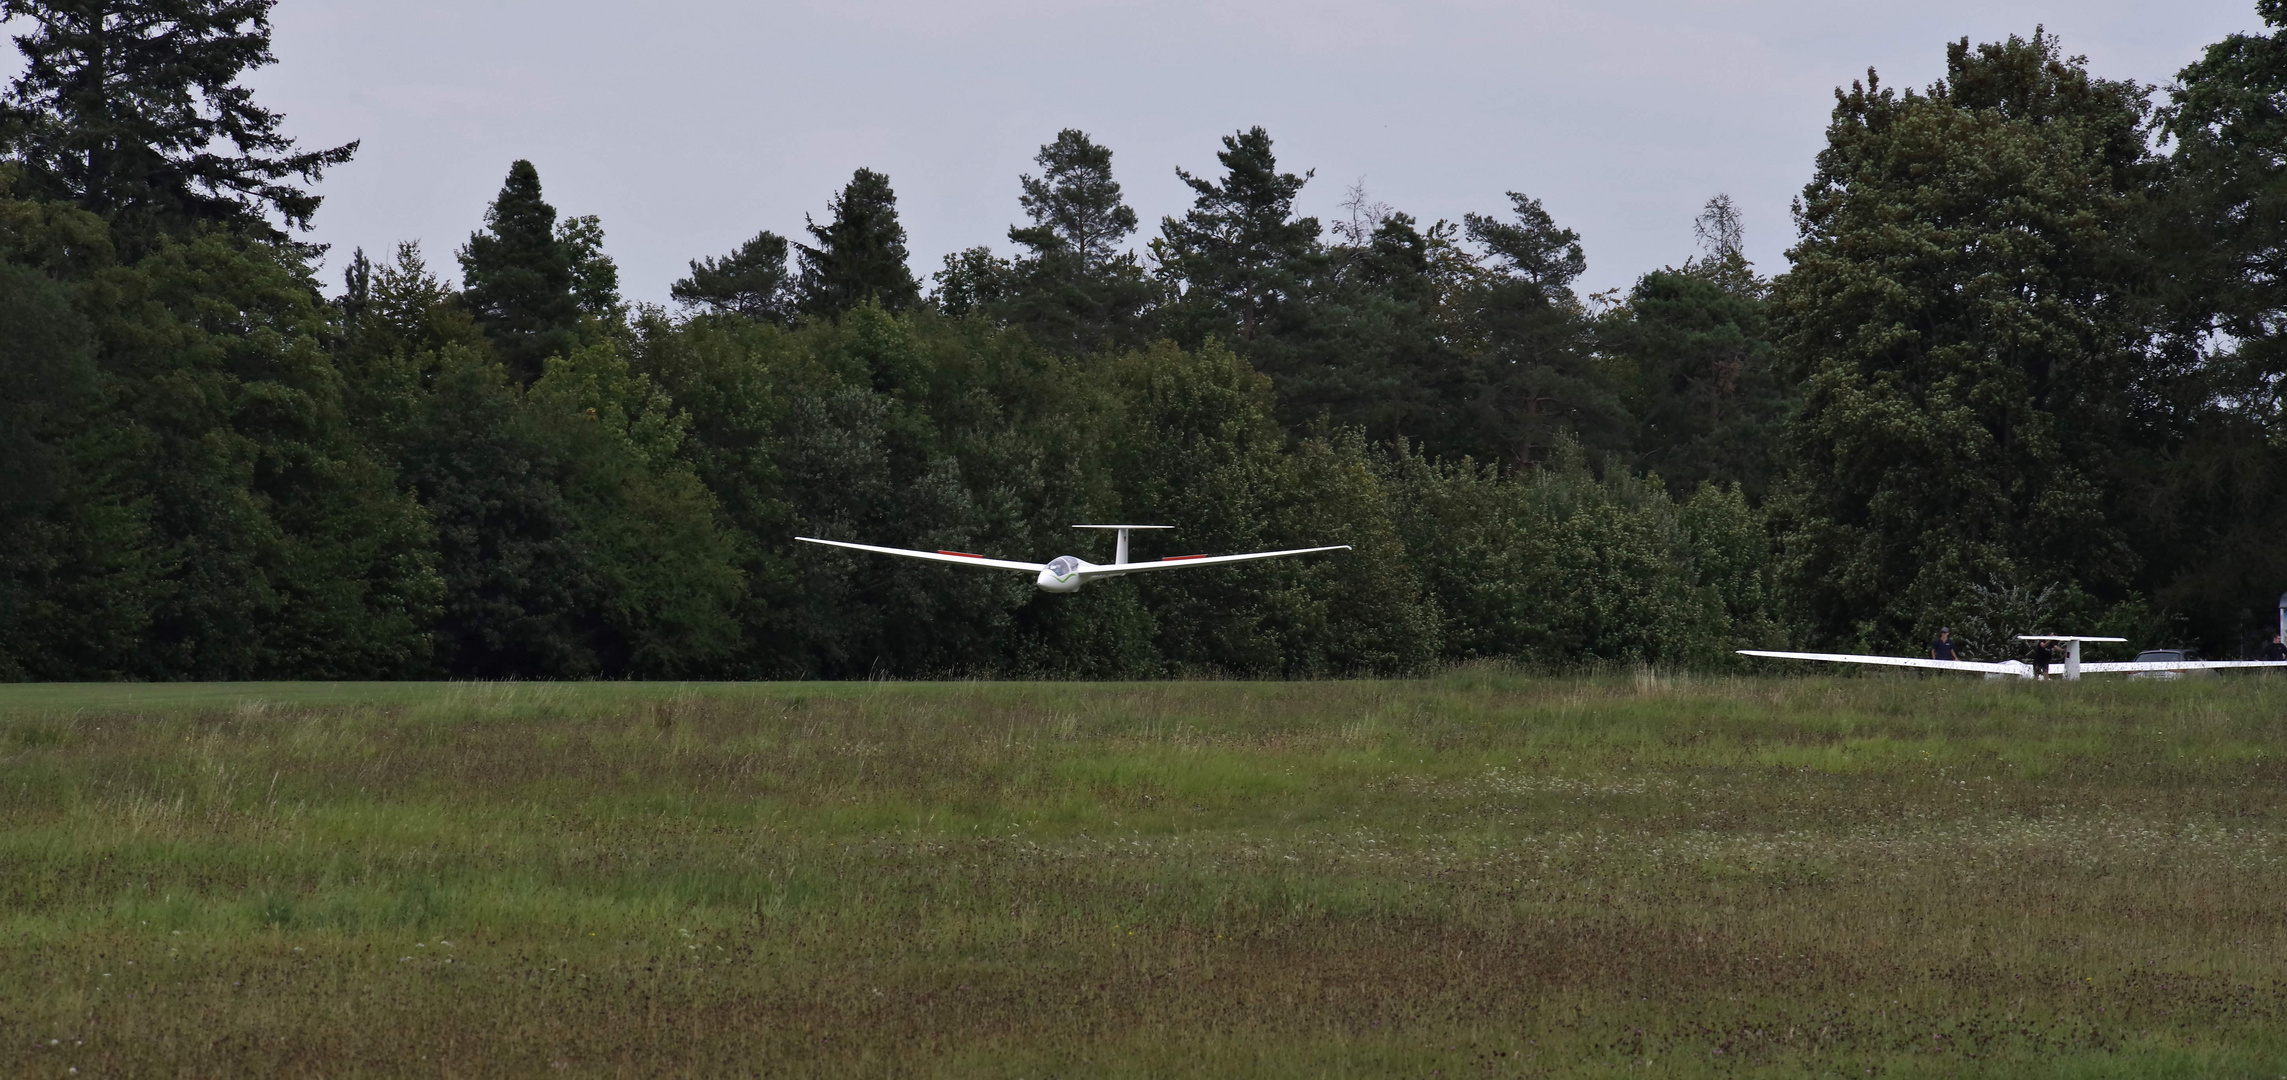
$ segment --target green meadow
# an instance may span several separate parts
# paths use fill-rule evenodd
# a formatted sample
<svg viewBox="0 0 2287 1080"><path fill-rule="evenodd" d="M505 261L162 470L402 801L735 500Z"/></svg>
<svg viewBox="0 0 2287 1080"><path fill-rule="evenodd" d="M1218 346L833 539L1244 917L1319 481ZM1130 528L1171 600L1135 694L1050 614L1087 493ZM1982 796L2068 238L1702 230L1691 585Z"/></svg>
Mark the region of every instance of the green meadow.
<svg viewBox="0 0 2287 1080"><path fill-rule="evenodd" d="M2275 1076L2287 1069L2287 679L2028 684L1946 679L1547 678L1466 671L1419 681L1277 683L221 684L0 686L0 1075L15 1076L1812 1076Z"/></svg>

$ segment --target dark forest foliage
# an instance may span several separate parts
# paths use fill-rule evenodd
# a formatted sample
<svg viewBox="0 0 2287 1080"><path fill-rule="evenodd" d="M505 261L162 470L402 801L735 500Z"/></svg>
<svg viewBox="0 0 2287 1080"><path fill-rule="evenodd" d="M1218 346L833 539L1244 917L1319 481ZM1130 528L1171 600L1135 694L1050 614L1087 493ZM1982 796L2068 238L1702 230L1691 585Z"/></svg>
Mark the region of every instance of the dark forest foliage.
<svg viewBox="0 0 2287 1080"><path fill-rule="evenodd" d="M413 242L376 261L356 251L330 299L296 233L319 207L309 186L356 149L300 150L239 80L270 57L267 0L0 0L28 60L0 111L0 625L0 678L733 677L998 673L1077 677L1394 672L1471 659L1727 665L1745 644L1909 648L1943 621L1992 652L2016 630L2109 630L2236 655L2287 586L2287 358L2287 4L2258 5L2273 31L2221 41L2164 93L2096 75L2048 36L1948 45L1946 78L1903 93L1869 77L1839 94L1784 272L1765 278L1744 258L1739 212L1719 194L1695 224L1703 254L1600 298L1574 292L1589 253L1556 212L1526 192L1456 221L1425 222L1352 190L1331 224L1296 209L1313 176L1284 163L1261 127L1223 137L1213 171L1179 173L1194 201L1141 239L1106 146L1065 129L1017 182L1006 254L984 245L950 255L923 295L888 176L860 167L794 241L765 228L671 286L676 311L626 303L597 218L558 213L531 161L517 161L444 281ZM1032 557L1109 554L1074 522L1164 521L1138 557L1341 543L1342 555L1109 581L1064 597L1024 579L799 545L797 535Z"/></svg>

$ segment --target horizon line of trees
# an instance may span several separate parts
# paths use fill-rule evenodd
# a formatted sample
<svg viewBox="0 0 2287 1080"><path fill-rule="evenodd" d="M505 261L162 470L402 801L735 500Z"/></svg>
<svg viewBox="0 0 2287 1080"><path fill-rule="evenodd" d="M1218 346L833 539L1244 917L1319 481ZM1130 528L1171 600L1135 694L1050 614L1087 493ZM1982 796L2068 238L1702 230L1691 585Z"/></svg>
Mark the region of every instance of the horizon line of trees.
<svg viewBox="0 0 2287 1080"><path fill-rule="evenodd" d="M992 673L1090 677L1398 672L1477 658L1736 665L1739 646L1914 649L1943 623L1982 655L2001 655L2020 631L2078 628L2234 655L2264 627L2287 576L2281 328L2287 326L2287 0L2257 4L2271 32L2220 41L2165 91L2097 76L2049 35L1948 45L1945 78L1905 92L1868 78L1840 91L1783 274L1765 277L1744 258L1741 214L1718 194L1693 224L1702 255L1602 297L1581 298L1582 242L1524 192L1496 212L1425 224L1353 187L1331 225L1295 211L1311 173L1286 171L1261 127L1225 135L1214 174L1179 173L1194 199L1141 246L1107 148L1069 128L1041 148L1006 241L953 253L925 282L912 268L890 178L862 167L798 239L763 231L672 284L673 309L626 302L597 217L560 214L521 159L442 279L418 242L349 258L338 295L321 288L304 231L321 202L310 186L357 149L300 150L238 81L270 57L268 0L0 0L28 63L0 102L0 674L0 678L837 677ZM1041 595L1024 579L809 548L795 534L1034 556L1074 548L1071 521L1168 521L1183 552L1347 542L1341 557L1106 582L1069 597Z"/></svg>

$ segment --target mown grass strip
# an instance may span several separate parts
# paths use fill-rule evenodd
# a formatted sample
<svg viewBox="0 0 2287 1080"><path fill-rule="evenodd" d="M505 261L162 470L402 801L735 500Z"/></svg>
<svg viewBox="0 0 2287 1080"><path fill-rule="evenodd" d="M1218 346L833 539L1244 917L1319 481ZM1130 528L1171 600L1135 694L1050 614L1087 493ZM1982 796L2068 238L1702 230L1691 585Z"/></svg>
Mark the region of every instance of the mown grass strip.
<svg viewBox="0 0 2287 1080"><path fill-rule="evenodd" d="M0 688L0 1068L13 1075L63 1073L894 1075L1552 1075L2210 1075L2287 1063L2287 813L2287 679L2017 686L1932 679L1528 679L1476 672L1416 682L1081 684L417 684Z"/></svg>

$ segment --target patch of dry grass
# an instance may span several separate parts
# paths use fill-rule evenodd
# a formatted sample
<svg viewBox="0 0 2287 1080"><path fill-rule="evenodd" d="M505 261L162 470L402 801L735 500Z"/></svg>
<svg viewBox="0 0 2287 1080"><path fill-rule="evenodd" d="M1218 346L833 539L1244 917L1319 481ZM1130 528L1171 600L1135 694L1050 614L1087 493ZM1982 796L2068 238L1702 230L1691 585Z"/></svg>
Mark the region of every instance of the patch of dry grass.
<svg viewBox="0 0 2287 1080"><path fill-rule="evenodd" d="M2006 685L1940 680L1544 680L1465 674L1411 683L12 687L0 696L0 1072L9 1075L850 1075L1127 1076L2272 1075L2287 1070L2286 680Z"/></svg>

